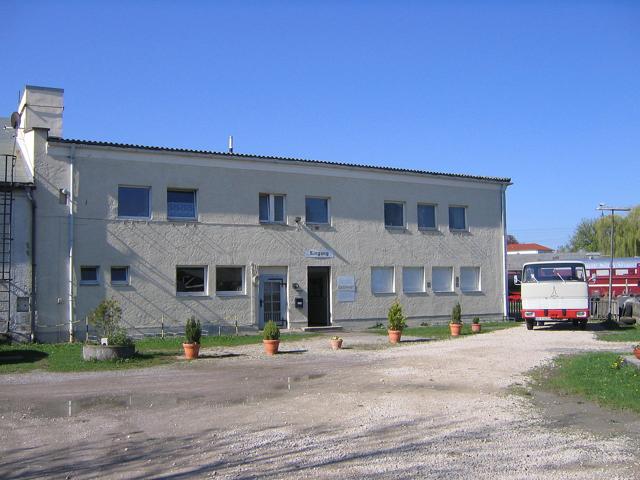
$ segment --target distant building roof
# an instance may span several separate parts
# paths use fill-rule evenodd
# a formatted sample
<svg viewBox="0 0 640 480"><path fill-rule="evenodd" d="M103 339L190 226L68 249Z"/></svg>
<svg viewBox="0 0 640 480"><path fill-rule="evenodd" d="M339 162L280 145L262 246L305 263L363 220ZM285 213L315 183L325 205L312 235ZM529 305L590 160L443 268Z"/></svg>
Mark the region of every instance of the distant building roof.
<svg viewBox="0 0 640 480"><path fill-rule="evenodd" d="M512 244L507 244L507 252L513 252L534 251L538 253L549 252L553 252L553 249L536 243L516 243Z"/></svg>

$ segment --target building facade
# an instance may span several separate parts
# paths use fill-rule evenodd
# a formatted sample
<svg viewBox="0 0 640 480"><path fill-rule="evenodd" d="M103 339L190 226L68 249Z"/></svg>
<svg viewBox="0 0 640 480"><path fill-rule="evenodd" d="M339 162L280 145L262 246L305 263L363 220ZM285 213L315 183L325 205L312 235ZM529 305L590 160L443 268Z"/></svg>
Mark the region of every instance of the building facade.
<svg viewBox="0 0 640 480"><path fill-rule="evenodd" d="M62 90L27 87L20 106L19 155L33 168L35 216L21 224L25 231L35 228L35 298L32 314L36 338L45 341L67 340L69 333L84 339L84 318L103 298L114 297L120 302L128 329L134 335L174 328L180 330L190 315L201 319L205 330L256 329L272 318L284 328L337 325L362 329L384 321L390 304L398 298L411 324L447 321L454 303L460 302L466 317L503 318L505 314L505 192L510 179L447 174L232 153L207 152L67 139L62 138Z"/></svg>

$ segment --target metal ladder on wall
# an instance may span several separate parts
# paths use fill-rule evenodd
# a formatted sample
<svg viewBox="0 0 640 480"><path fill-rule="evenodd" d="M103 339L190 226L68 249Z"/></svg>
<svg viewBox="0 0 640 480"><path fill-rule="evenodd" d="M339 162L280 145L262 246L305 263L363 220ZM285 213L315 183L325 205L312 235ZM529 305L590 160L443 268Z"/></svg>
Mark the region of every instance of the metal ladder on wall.
<svg viewBox="0 0 640 480"><path fill-rule="evenodd" d="M13 198L14 184L14 171L16 160L15 155L4 155L2 159L4 160L0 174L0 218L0 320L6 327L6 333L10 333L11 311L11 268L12 264L11 259L12 233Z"/></svg>

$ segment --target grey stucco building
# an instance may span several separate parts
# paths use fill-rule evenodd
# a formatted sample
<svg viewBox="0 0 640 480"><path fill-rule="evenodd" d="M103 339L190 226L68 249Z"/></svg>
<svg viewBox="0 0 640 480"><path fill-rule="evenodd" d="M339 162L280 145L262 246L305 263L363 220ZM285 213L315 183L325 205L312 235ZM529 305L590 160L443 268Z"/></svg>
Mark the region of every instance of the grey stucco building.
<svg viewBox="0 0 640 480"><path fill-rule="evenodd" d="M14 268L28 270L24 291L29 295L29 321L35 337L43 341L67 340L70 332L84 339L83 319L104 297L115 297L121 304L131 333L145 333L165 327L180 329L189 316L196 315L212 331L237 325L242 329L255 329L271 318L287 328L329 325L365 328L383 320L392 301L398 297L411 323L446 321L455 302L459 301L466 317L502 318L505 314L505 192L510 179L438 173L232 153L209 152L67 139L62 137L63 90L58 89L27 86L19 106L21 124L17 131L17 162L33 175L23 211L19 216L14 248L24 252L24 262ZM33 249L27 247L33 234Z"/></svg>

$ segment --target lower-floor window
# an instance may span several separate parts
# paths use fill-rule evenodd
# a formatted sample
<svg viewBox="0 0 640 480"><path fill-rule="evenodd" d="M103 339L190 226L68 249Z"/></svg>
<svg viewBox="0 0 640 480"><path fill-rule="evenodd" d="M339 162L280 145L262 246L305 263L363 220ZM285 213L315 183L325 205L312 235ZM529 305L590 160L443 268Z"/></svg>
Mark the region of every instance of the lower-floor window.
<svg viewBox="0 0 640 480"><path fill-rule="evenodd" d="M424 267L403 267L403 291L406 293L420 293L425 291L424 274Z"/></svg>
<svg viewBox="0 0 640 480"><path fill-rule="evenodd" d="M395 293L394 280L395 273L394 271L394 267L372 267L371 272L371 287L373 293Z"/></svg>
<svg viewBox="0 0 640 480"><path fill-rule="evenodd" d="M180 295L206 295L207 289L207 266L180 266L176 268L176 292Z"/></svg>
<svg viewBox="0 0 640 480"><path fill-rule="evenodd" d="M221 294L239 294L244 292L244 267L216 267L216 293Z"/></svg>
<svg viewBox="0 0 640 480"><path fill-rule="evenodd" d="M85 285L99 285L99 266L80 266L80 284Z"/></svg>
<svg viewBox="0 0 640 480"><path fill-rule="evenodd" d="M432 288L434 292L453 292L453 267L432 267Z"/></svg>
<svg viewBox="0 0 640 480"><path fill-rule="evenodd" d="M480 267L460 267L460 289L463 291L471 292L480 290Z"/></svg>

